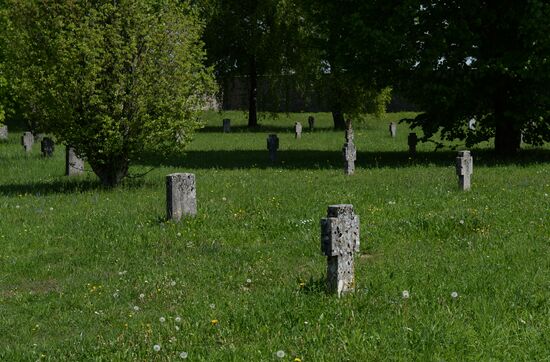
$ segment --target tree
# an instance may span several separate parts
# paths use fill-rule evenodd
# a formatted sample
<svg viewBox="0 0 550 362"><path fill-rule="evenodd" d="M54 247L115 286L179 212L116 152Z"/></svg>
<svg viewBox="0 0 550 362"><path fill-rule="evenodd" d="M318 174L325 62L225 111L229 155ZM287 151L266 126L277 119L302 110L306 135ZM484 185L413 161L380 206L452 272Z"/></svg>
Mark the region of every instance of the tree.
<svg viewBox="0 0 550 362"><path fill-rule="evenodd" d="M550 58L550 4L543 0L516 1L512 0L456 0L452 1L408 1L401 8L401 33L405 34L403 52L400 56L404 70L400 86L405 95L426 112L409 121L414 126L422 126L427 140L439 131L444 139L465 139L468 146L495 136L495 150L501 154L513 154L519 149L522 132L524 141L537 145L550 141L550 126L548 121L550 113ZM475 131L468 130L466 124L472 117L477 120Z"/></svg>
<svg viewBox="0 0 550 362"><path fill-rule="evenodd" d="M198 6L207 22L204 38L207 50L209 64L214 65L216 76L220 82L227 76L246 76L249 82L248 99L249 110L248 115L248 127L254 127L258 126L257 109L258 75L283 75L291 70L289 63L290 55L294 50L293 44L295 37L295 17L293 17L294 3L282 0L198 0Z"/></svg>
<svg viewBox="0 0 550 362"><path fill-rule="evenodd" d="M302 30L303 37L302 56L310 60L300 62L299 70L310 74L314 86L323 90L325 98L329 100L335 129L345 129L345 113L357 117L363 113L370 112L378 114L385 112L385 108L391 99L392 69L391 65L394 61L393 55L397 48L398 42L393 42L394 33L390 31L393 25L391 21L395 6L400 2L375 0L370 1L352 0L346 1L300 0L301 12L306 19L306 29Z"/></svg>
<svg viewBox="0 0 550 362"><path fill-rule="evenodd" d="M10 19L9 28L8 51L10 71L18 101L26 117L33 119L39 129L52 133L61 141L74 147L79 155L85 157L104 185L114 186L127 176L130 162L145 148L163 153L182 149L200 123L198 115L213 89L213 79L210 72L202 63L205 57L201 41L201 24L186 5L173 0L132 0L81 2L46 0L38 2L30 0L7 0L6 8Z"/></svg>

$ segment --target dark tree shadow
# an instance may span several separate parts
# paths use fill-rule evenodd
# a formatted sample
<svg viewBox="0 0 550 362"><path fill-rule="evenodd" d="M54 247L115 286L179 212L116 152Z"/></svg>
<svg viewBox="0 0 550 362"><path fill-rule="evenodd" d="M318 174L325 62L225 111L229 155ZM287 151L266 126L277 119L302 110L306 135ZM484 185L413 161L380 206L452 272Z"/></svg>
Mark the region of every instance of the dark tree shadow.
<svg viewBox="0 0 550 362"><path fill-rule="evenodd" d="M311 169L331 169L344 167L341 151L289 150L277 151L277 162L271 163L267 150L209 150L207 151L190 151L182 155L171 155L164 159L160 159L156 154L151 153L143 155L137 163L149 166L165 166L194 169L246 169L250 168ZM357 152L356 168L377 168L381 167L398 168L433 165L444 167L454 165L457 151L420 152L411 157L407 152L395 152ZM534 149L536 150L525 150L513 157L504 158L496 156L492 150L473 150L474 165L481 166L493 166L513 164L523 166L534 164L550 162L550 150Z"/></svg>
<svg viewBox="0 0 550 362"><path fill-rule="evenodd" d="M126 179L121 185L115 189L106 187L101 184L99 180L85 179L62 179L60 175L59 179L49 182L45 182L0 184L0 195L13 196L23 194L29 194L38 196L52 194L62 194L81 193L90 191L99 190L105 191L123 189L134 189L156 185L143 179Z"/></svg>
<svg viewBox="0 0 550 362"><path fill-rule="evenodd" d="M237 134L246 133L294 133L294 127L293 125L289 127L288 125L283 126L265 125L261 125L257 127L251 128L246 126L240 125L238 126L231 126L231 133L239 133ZM220 123L220 126L207 126L197 131L197 133L216 133L223 134L223 128ZM314 131L309 131L308 125L302 122L303 132L304 133L323 131L332 131L341 133L343 131L335 131L333 127L315 127Z"/></svg>

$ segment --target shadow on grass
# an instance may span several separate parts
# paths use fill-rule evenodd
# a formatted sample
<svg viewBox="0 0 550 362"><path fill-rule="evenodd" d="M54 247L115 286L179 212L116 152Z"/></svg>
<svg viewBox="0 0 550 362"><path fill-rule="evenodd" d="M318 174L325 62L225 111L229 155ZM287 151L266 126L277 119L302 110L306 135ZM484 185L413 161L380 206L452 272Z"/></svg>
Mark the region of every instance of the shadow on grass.
<svg viewBox="0 0 550 362"><path fill-rule="evenodd" d="M263 125L256 127L252 128L248 128L247 126L240 125L238 126L231 126L231 133L294 133L294 126L283 125L279 126L269 125ZM221 124L218 126L207 126L197 131L197 133L219 133L221 136L223 133L223 128ZM332 127L316 127L313 132L320 131L332 131L342 133L342 130L336 130ZM310 132L308 127L302 123L303 133L308 133Z"/></svg>
<svg viewBox="0 0 550 362"><path fill-rule="evenodd" d="M255 168L264 169L269 168L292 169L326 169L343 168L343 162L341 152L337 151L293 150L285 150L277 152L277 161L273 164L269 159L268 150L210 150L208 151L190 151L182 155L173 155L163 160L153 154L145 154L138 163L143 165L154 166L160 165L192 169L242 169ZM357 160L355 164L357 168L377 168L381 167L398 168L433 165L443 167L454 166L457 151L439 151L437 152L420 152L415 156L411 156L406 152L357 152ZM525 166L533 164L550 162L550 150L535 149L537 150L525 150L513 157L504 158L498 157L491 150L472 150L475 166L485 166L516 165Z"/></svg>
<svg viewBox="0 0 550 362"><path fill-rule="evenodd" d="M29 194L39 196L51 194L62 194L81 193L91 191L100 191L136 189L151 184L146 182L144 179L130 179L126 180L117 188L108 188L101 184L99 180L80 179L80 180L59 179L48 182L22 183L20 184L4 184L0 185L0 195L11 196Z"/></svg>

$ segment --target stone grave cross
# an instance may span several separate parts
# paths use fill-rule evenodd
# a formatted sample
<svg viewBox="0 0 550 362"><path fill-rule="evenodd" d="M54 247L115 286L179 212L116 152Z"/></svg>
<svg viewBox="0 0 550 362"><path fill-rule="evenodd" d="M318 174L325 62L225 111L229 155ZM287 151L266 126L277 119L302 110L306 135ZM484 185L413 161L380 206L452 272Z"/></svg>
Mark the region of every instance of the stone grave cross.
<svg viewBox="0 0 550 362"><path fill-rule="evenodd" d="M271 161L274 162L276 161L276 154L279 147L279 139L276 134L270 134L267 139L267 148L269 152L269 156Z"/></svg>
<svg viewBox="0 0 550 362"><path fill-rule="evenodd" d="M33 143L34 143L34 137L32 133L30 132L24 132L21 138L21 144L24 148L27 153L30 152L31 152Z"/></svg>
<svg viewBox="0 0 550 362"><path fill-rule="evenodd" d="M326 218L321 219L321 250L327 257L327 288L330 293L336 293L340 295L354 290L355 285L354 274L354 253L358 252L360 244L359 231L359 216L354 214L353 205L349 204L342 204L338 205L329 205Z"/></svg>
<svg viewBox="0 0 550 362"><path fill-rule="evenodd" d="M464 191L468 191L471 187L470 178L473 172L473 159L471 155L470 156L470 151L459 151L456 160L456 173L459 178L458 182L460 190Z"/></svg>
<svg viewBox="0 0 550 362"><path fill-rule="evenodd" d="M301 138L302 130L302 124L299 122L295 122L295 137L296 139L300 139Z"/></svg>
<svg viewBox="0 0 550 362"><path fill-rule="evenodd" d="M397 128L397 124L395 122L391 122L389 126L389 129L391 137L394 138L396 137Z"/></svg>
<svg viewBox="0 0 550 362"><path fill-rule="evenodd" d="M223 120L223 132L226 133L230 133L231 131L231 126L230 119L226 119L228 118L224 119Z"/></svg>
<svg viewBox="0 0 550 362"><path fill-rule="evenodd" d="M418 143L418 138L416 133L412 132L413 133L409 133L408 138L409 154L414 155L416 154L416 147Z"/></svg>
<svg viewBox="0 0 550 362"><path fill-rule="evenodd" d="M353 141L354 137L353 128L352 130L351 122L348 122L345 137L346 142L345 143L342 150L344 159L345 160L344 171L346 175L351 175L354 173L355 167L354 163L356 159L356 148Z"/></svg>
<svg viewBox="0 0 550 362"><path fill-rule="evenodd" d="M309 116L308 119L308 121L309 131L313 131L315 123L315 118L313 116Z"/></svg>

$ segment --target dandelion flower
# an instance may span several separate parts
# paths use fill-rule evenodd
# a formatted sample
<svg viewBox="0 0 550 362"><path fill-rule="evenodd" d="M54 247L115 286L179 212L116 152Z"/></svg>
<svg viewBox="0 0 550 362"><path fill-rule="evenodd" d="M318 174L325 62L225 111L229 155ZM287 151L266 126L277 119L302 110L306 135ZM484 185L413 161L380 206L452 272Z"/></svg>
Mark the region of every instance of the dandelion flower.
<svg viewBox="0 0 550 362"><path fill-rule="evenodd" d="M176 324L177 323L180 323L181 321L181 317L177 316L175 319Z"/></svg>
<svg viewBox="0 0 550 362"><path fill-rule="evenodd" d="M153 350L156 352L159 352L161 350L161 346L157 344L153 346Z"/></svg>
<svg viewBox="0 0 550 362"><path fill-rule="evenodd" d="M464 224L465 223L464 220L460 220L459 222L460 224Z"/></svg>
<svg viewBox="0 0 550 362"><path fill-rule="evenodd" d="M282 350L280 350L276 352L276 356L279 358L284 358L285 356L285 352Z"/></svg>
<svg viewBox="0 0 550 362"><path fill-rule="evenodd" d="M211 324L214 326L218 324L220 322L216 319L212 319L214 320L211 320Z"/></svg>
<svg viewBox="0 0 550 362"><path fill-rule="evenodd" d="M141 309L137 306L135 306L134 305L133 310L137 312L138 311Z"/></svg>
<svg viewBox="0 0 550 362"><path fill-rule="evenodd" d="M458 297L458 293L455 291L454 290L451 294L451 296L454 300L455 299Z"/></svg>
<svg viewBox="0 0 550 362"><path fill-rule="evenodd" d="M402 297L403 299L407 299L411 296L410 295L408 290L404 290L402 293Z"/></svg>
<svg viewBox="0 0 550 362"><path fill-rule="evenodd" d="M296 358L295 357L293 361L296 362L301 362L301 359L297 357Z"/></svg>
<svg viewBox="0 0 550 362"><path fill-rule="evenodd" d="M144 299L145 295L144 293L141 293L139 296L140 299Z"/></svg>
<svg viewBox="0 0 550 362"><path fill-rule="evenodd" d="M175 286L176 284L176 282L175 281L171 281L170 284L170 286Z"/></svg>
<svg viewBox="0 0 550 362"><path fill-rule="evenodd" d="M166 321L165 317L160 317L159 320L162 324L163 323Z"/></svg>
<svg viewBox="0 0 550 362"><path fill-rule="evenodd" d="M179 357L182 359L186 359L188 357L188 353L184 351L180 353Z"/></svg>
<svg viewBox="0 0 550 362"><path fill-rule="evenodd" d="M251 284L252 282L252 281L249 277L246 281L247 284Z"/></svg>

